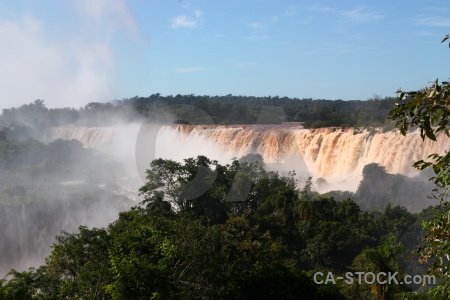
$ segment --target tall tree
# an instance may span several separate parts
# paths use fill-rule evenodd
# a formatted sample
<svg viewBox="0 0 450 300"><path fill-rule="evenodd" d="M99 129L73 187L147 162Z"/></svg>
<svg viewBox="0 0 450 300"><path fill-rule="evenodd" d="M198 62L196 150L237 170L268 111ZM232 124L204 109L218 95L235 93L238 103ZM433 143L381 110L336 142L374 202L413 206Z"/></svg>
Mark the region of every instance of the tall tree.
<svg viewBox="0 0 450 300"><path fill-rule="evenodd" d="M375 248L369 248L365 249L354 259L353 264L354 268L360 271L368 272L372 272L376 276L382 273L386 274L384 278L379 278L382 280L374 280L371 291L376 296L377 300L382 300L391 299L400 288L400 286L393 281L389 281L388 278L389 274L398 274L397 279L401 278L402 274L402 270L399 262L399 258L405 247L399 242L397 242L394 235L389 235L383 243L383 244ZM382 281L386 281L383 285Z"/></svg>

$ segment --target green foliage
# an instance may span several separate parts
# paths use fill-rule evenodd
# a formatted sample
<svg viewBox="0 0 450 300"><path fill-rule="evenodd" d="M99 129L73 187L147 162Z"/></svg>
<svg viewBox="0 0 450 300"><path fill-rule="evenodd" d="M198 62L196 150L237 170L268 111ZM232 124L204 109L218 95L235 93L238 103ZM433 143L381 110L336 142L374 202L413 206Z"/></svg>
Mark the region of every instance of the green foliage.
<svg viewBox="0 0 450 300"><path fill-rule="evenodd" d="M442 43L446 41L450 38L449 34L447 34L441 42ZM450 48L450 43L449 46Z"/></svg>
<svg viewBox="0 0 450 300"><path fill-rule="evenodd" d="M403 278L403 271L398 261L405 248L401 243L397 241L395 235L391 234L386 239L381 245L375 248L368 248L363 250L353 261L353 267L359 271L370 272L377 274L383 272L386 274L393 274L397 272L398 274L397 278ZM402 290L402 287L394 282L388 282L384 285L376 281L371 285L371 292L376 295L377 299L383 300L388 299L395 295L398 292Z"/></svg>
<svg viewBox="0 0 450 300"><path fill-rule="evenodd" d="M147 182L140 190L141 195L145 197L144 203L152 205L159 203L160 208L166 202L164 210L169 210L169 205L178 211L189 212L199 216L205 216L210 223L224 222L226 212L225 201L227 189L229 188L229 180L227 172L223 172L225 169L215 161L211 161L204 156L200 156L196 159L185 159L184 164L169 160L158 159L153 161L147 171Z"/></svg>
<svg viewBox="0 0 450 300"><path fill-rule="evenodd" d="M306 241L306 245L301 251L301 260L311 269L319 271L333 269L340 272L344 272L351 263L353 259L364 247L375 243L367 223L365 215L353 201L349 200L338 202L331 198L321 198L317 201L301 201L298 208L302 215L297 224L297 227L302 240Z"/></svg>
<svg viewBox="0 0 450 300"><path fill-rule="evenodd" d="M35 292L35 288L33 286L34 281L33 274L34 270L32 268L29 272L25 272L21 273L14 270L11 270L8 274L12 278L8 281L2 280L0 287L0 295L3 297L1 298L7 300L22 299L33 299L33 293Z"/></svg>
<svg viewBox="0 0 450 300"><path fill-rule="evenodd" d="M119 220L110 226L111 238L111 245L108 249L109 259L111 266L110 272L113 279L106 288L107 292L111 295L113 299L122 299L126 298L137 299L162 299L167 298L173 288L168 277L170 273L169 268L169 263L172 246L167 239L170 219L164 219L150 211L139 209L134 209L130 211L121 214Z"/></svg>
<svg viewBox="0 0 450 300"><path fill-rule="evenodd" d="M402 208L388 206L385 211L364 212L350 199L339 201L321 195L311 190L311 178L303 189L299 190L292 174L286 177L264 170L257 156L235 161L228 165L222 165L201 156L180 163L161 159L153 161L147 173L147 182L140 190L145 199L140 205L121 213L115 222L102 229L80 227L77 233L63 233L57 237L51 253L43 266L24 272L12 271L0 284L0 296L6 299L259 299L298 299L299 294L308 299L344 299L363 294L365 290L361 288L351 289L338 285L315 285L311 273L318 271L332 271L339 275L353 270L351 266L357 257L370 259L370 250L381 254L382 259L371 261L371 270L383 270L387 267L399 267L399 252L389 234L417 240L417 217ZM208 182L208 176L214 175L215 180L205 193L195 195L191 192L199 186L189 184L202 167L207 171L199 178L200 182ZM248 187L248 193L234 195L241 201L230 201L228 194L243 187ZM366 175L384 173L376 166L366 168ZM395 249L390 251L382 242L386 239ZM182 195L192 195L190 199ZM431 214L427 210L423 215Z"/></svg>
<svg viewBox="0 0 450 300"><path fill-rule="evenodd" d="M418 256L421 263L430 263L430 267L428 273L443 279L442 284L433 292L437 295L449 295L448 289L450 286L450 262L448 256L450 246L449 242L450 238L449 227L450 229L450 204L447 202L442 202L436 212L432 220L423 222L423 226L426 234L416 252L411 255L411 257Z"/></svg>
<svg viewBox="0 0 450 300"><path fill-rule="evenodd" d="M390 118L400 130L403 135L407 134L409 128L418 126L420 129L420 135L424 141L426 138L436 142L436 136L440 133L444 134L449 137L448 123L450 118L450 111L448 107L450 104L450 86L449 82L441 82L441 85L437 79L431 86L418 91L409 92L399 91L401 101L406 101L406 103L399 103L390 113ZM432 154L428 156L433 160L428 162L421 160L413 164L416 168L422 170L431 166L436 175L433 179L438 188L448 189L450 181L448 174L448 167L450 163L450 155L447 151L446 155ZM439 193L439 195L447 195L444 193ZM441 200L446 200L442 197Z"/></svg>
<svg viewBox="0 0 450 300"><path fill-rule="evenodd" d="M0 141L0 251L2 259L0 259L0 274L4 275L12 267L21 267L22 262L40 260L50 252L48 248L54 240L54 236L64 230L75 230L79 224L97 224L103 220L111 220L119 211L128 209L133 205L126 197L120 194L120 185L111 183L119 178L121 167L105 155L90 149L83 148L80 142L60 140L47 144L32 139L24 140L5 139ZM101 210L102 217L98 218L97 213ZM97 219L91 220L95 215Z"/></svg>
<svg viewBox="0 0 450 300"><path fill-rule="evenodd" d="M53 109L47 108L42 100L37 100L32 103L21 106L17 108L4 109L0 117L0 128L9 139L43 138L46 128L74 124L85 126L109 126L122 122L135 122L147 118L164 107L165 112L172 117L164 119L171 122L175 119L175 123L210 124L211 118L215 124L254 124L258 122L276 124L283 122L302 122L306 128L331 127L382 127L385 123L385 117L394 105L396 99L391 97L382 98L378 97L364 101L355 100L349 101L316 99L318 100L281 97L253 97L228 95L224 96L168 95L153 94L148 97L136 97L105 103L92 102L77 110L73 108ZM210 119L202 115L193 113L191 109L187 109L186 105L194 106L206 112ZM278 114L278 110L264 110L263 106L278 107L282 108L286 116Z"/></svg>
<svg viewBox="0 0 450 300"><path fill-rule="evenodd" d="M333 197L338 200L350 198L354 200L363 210L384 210L389 204L394 205L399 205L405 207L410 211L417 212L429 205L435 205L439 201L430 201L428 204L423 201L427 196L435 187L431 182L427 181L429 172L423 171L416 177L412 178L398 174L388 174L385 169L377 164L373 163L366 165L363 169L363 177L356 192L336 191L332 191L325 194L326 196Z"/></svg>
<svg viewBox="0 0 450 300"><path fill-rule="evenodd" d="M92 299L105 297L105 287L111 280L109 269L110 265L107 251L110 243L110 239L105 229L88 229L80 225L79 233L71 234L64 232L56 238L58 243L54 245L52 253L46 260L46 267L48 275L59 279L58 283L59 297L64 298L77 298Z"/></svg>
<svg viewBox="0 0 450 300"><path fill-rule="evenodd" d="M450 151L443 155L437 154L428 155L431 161L418 161L413 165L418 169L432 168L436 176L431 179L436 186L432 197L440 201L440 205L433 220L423 224L427 233L422 243L415 254L421 262L431 262L429 273L443 279L442 283L430 293L445 299L449 298L450 279L448 253L449 246L448 237L450 207L447 201L449 192L450 180L449 172L450 166ZM428 139L436 142L438 134L445 134L446 138L450 136L448 128L450 113L449 107L450 101L450 83L445 81L440 82L436 79L431 85L420 90L411 92L399 91L400 100L406 103L399 103L390 113L390 118L403 135L406 135L410 127L419 127L422 140ZM446 41L450 37L447 35L442 42Z"/></svg>

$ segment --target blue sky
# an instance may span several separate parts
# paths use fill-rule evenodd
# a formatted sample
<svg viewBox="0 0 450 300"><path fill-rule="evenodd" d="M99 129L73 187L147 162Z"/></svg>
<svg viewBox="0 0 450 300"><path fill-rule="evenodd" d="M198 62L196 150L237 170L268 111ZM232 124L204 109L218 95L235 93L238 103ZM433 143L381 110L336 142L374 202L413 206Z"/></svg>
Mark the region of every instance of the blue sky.
<svg viewBox="0 0 450 300"><path fill-rule="evenodd" d="M0 0L0 108L15 106L43 98L48 107L79 107L91 102L150 95L154 93L171 94L273 96L324 99L365 100L375 95L394 96L398 88L409 90L421 88L437 78L444 81L450 77L450 49L439 42L450 31L450 2L437 0L380 1L323 1L251 0L239 1L115 0L42 1Z"/></svg>

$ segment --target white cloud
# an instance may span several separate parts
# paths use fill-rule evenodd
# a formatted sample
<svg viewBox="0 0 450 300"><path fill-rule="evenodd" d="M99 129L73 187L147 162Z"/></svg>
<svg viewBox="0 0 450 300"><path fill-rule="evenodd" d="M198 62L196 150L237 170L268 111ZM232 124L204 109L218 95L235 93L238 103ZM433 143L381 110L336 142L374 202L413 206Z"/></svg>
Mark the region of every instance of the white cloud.
<svg viewBox="0 0 450 300"><path fill-rule="evenodd" d="M61 27L61 31L66 38L60 36L56 38L48 32L45 21L32 16L23 16L15 20L0 21L0 98L0 108L16 106L31 102L37 99L43 99L48 107L79 107L93 101L109 101L119 96L118 77L119 73L115 54L111 42L112 35L119 29L125 28L130 36L138 37L138 27L126 5L125 1L82 1L73 2L76 8L74 16L77 24L82 24L75 28Z"/></svg>
<svg viewBox="0 0 450 300"><path fill-rule="evenodd" d="M173 71L176 73L190 73L202 71L206 70L205 68L199 67L189 67L187 68L178 68Z"/></svg>
<svg viewBox="0 0 450 300"><path fill-rule="evenodd" d="M442 27L450 27L450 18L438 16L433 16L429 17L424 17L417 19L416 24L421 25L429 26Z"/></svg>
<svg viewBox="0 0 450 300"><path fill-rule="evenodd" d="M202 16L202 12L200 10L196 10L195 12L195 16L196 18L200 18Z"/></svg>
<svg viewBox="0 0 450 300"><path fill-rule="evenodd" d="M119 28L124 28L128 30L128 32L132 34L133 38L136 38L138 34L138 25L129 8L125 0L116 0L112 1L106 0L78 0L75 2L79 11L95 22L99 25L105 28L106 27L111 33Z"/></svg>
<svg viewBox="0 0 450 300"><path fill-rule="evenodd" d="M315 4L315 5L308 6L306 9L310 11L323 12L332 12L336 11L336 9L332 7L319 5Z"/></svg>
<svg viewBox="0 0 450 300"><path fill-rule="evenodd" d="M380 14L367 12L362 8L355 8L357 9L341 11L341 15L344 17L344 21L347 21L355 23L361 23L370 22L382 19L384 16Z"/></svg>
<svg viewBox="0 0 450 300"><path fill-rule="evenodd" d="M0 66L0 94L2 99L1 107L15 106L31 102L38 98L45 100L48 107L58 107L82 105L90 101L111 100L116 96L113 87L115 82L114 73L114 57L108 45L96 44L84 45L75 43L69 44L52 44L43 37L43 31L40 21L31 17L26 17L16 22L0 22Z"/></svg>
<svg viewBox="0 0 450 300"><path fill-rule="evenodd" d="M341 17L341 21L349 23L363 23L376 21L384 18L383 14L373 12L369 12L363 7L358 7L354 9L342 10L337 9L333 7L315 4L306 7L307 12L308 11L322 13L332 13Z"/></svg>
<svg viewBox="0 0 450 300"><path fill-rule="evenodd" d="M177 16L170 19L170 27L173 29L183 28L188 29L195 29L201 24L203 12L199 10L195 10L194 14L194 18L186 16L186 15Z"/></svg>
<svg viewBox="0 0 450 300"><path fill-rule="evenodd" d="M198 27L201 24L203 13L201 10L196 10L194 13L194 17L189 17L185 15L179 16L174 17L170 19L170 27L173 29L181 28L190 29L194 29Z"/></svg>
<svg viewBox="0 0 450 300"><path fill-rule="evenodd" d="M199 26L199 22L196 20L191 19L186 16L182 16L173 17L171 20L171 28L175 29L180 28L194 29L195 28Z"/></svg>
<svg viewBox="0 0 450 300"><path fill-rule="evenodd" d="M424 36L433 37L437 39L442 38L444 38L443 37L442 33L437 32L434 30L421 30L416 32L416 34L420 36Z"/></svg>

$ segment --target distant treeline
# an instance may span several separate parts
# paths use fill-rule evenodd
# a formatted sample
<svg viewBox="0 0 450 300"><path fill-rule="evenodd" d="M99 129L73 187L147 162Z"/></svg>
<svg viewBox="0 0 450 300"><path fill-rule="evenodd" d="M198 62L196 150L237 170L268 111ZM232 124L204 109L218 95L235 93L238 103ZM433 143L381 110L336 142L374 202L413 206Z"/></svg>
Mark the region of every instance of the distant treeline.
<svg viewBox="0 0 450 300"><path fill-rule="evenodd" d="M265 116L262 121L268 123L279 123L283 121L294 122L302 122L306 128L332 127L379 127L386 126L386 117L398 98L391 97L381 98L377 97L365 101L355 100L349 101L316 99L303 99L283 97L256 97L228 95L224 96L175 95L163 96L159 94L154 94L147 97L136 97L104 103L92 102L81 108L72 108L50 109L46 107L43 100L37 100L32 103L21 106L17 108L3 109L0 119L0 128L9 128L18 132L25 128L37 130L48 127L75 124L87 126L106 126L121 122L130 122L151 117L162 108L171 116L170 121L180 123L203 124L207 121L222 125L233 124L253 124L257 122L263 107L276 106L283 108L286 117L280 117L280 110L275 113L279 115ZM193 112L192 107L195 107L206 112L210 119Z"/></svg>
<svg viewBox="0 0 450 300"><path fill-rule="evenodd" d="M377 97L365 101L355 100L351 101L315 99L303 99L283 97L256 97L227 95L223 96L201 96L191 95L162 96L158 93L147 97L136 97L116 102L117 104L125 107L130 106L142 115L147 116L156 108L162 105L178 104L193 105L207 112L216 124L253 124L257 122L262 106L278 106L283 108L288 122L304 122L304 126L308 128L331 127L341 127L370 126L377 127L384 126L386 122L386 117L395 104L397 98L390 97L382 99ZM283 120L272 119L275 124ZM174 105L175 113L179 113Z"/></svg>

